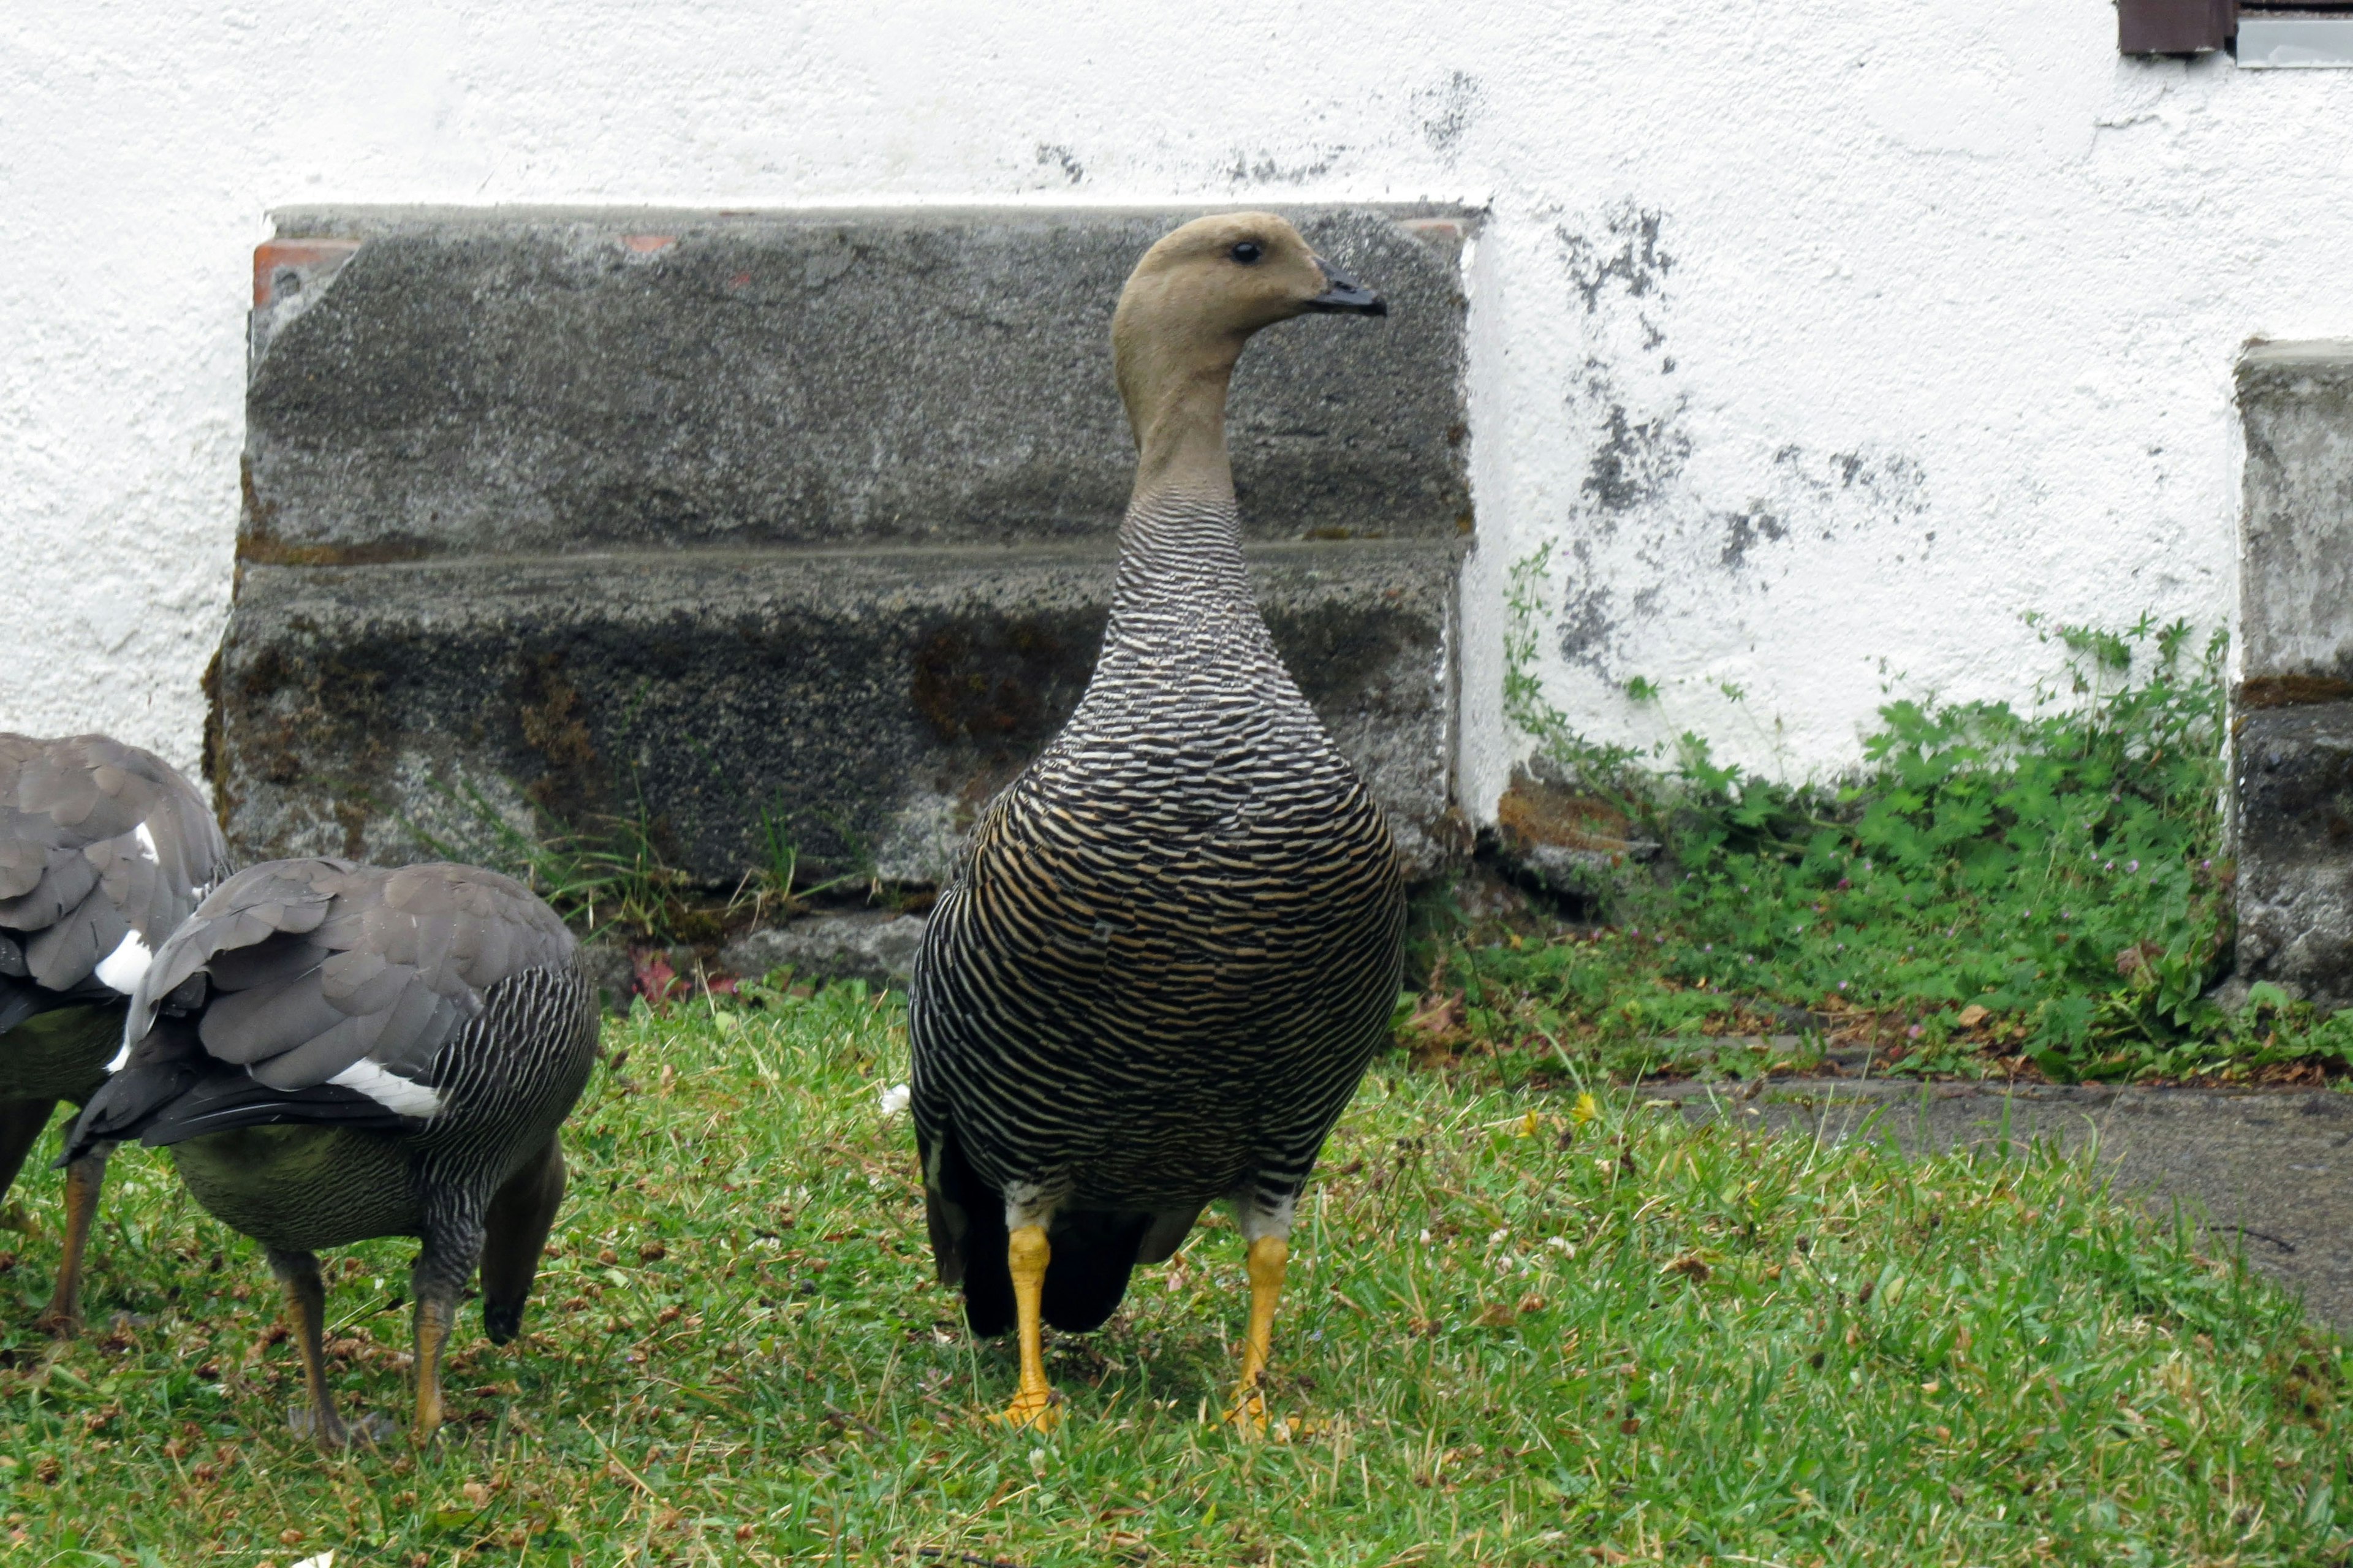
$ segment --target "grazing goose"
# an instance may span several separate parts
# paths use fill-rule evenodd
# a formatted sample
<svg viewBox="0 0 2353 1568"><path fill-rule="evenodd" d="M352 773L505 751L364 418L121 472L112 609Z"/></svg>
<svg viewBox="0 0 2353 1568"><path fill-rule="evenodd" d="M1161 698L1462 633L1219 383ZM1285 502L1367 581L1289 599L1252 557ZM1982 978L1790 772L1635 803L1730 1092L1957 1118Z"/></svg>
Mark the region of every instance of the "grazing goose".
<svg viewBox="0 0 2353 1568"><path fill-rule="evenodd" d="M443 863L387 869L322 858L264 863L231 878L162 946L131 1001L128 1059L90 1100L72 1133L72 1155L133 1137L169 1149L190 1190L216 1217L261 1242L284 1289L310 1393L307 1423L323 1446L341 1447L349 1436L330 1399L321 1343L324 1293L314 1249L396 1234L422 1239L414 1272L417 1437L427 1437L440 1421L439 1360L461 1290L480 1263L485 1329L497 1343L513 1338L565 1180L557 1132L590 1072L598 1024L574 936L543 900L498 873Z"/></svg>
<svg viewBox="0 0 2353 1568"><path fill-rule="evenodd" d="M95 734L47 741L0 732L0 1192L12 1182L61 1098L80 1105L100 1086L121 1043L125 1004L156 949L227 870L227 848L206 802L183 776L153 753ZM53 1293L37 1323L52 1332L69 1331L79 1323L81 1265L103 1178L106 1155L98 1151L68 1165L66 1235Z"/></svg>
<svg viewBox="0 0 2353 1568"><path fill-rule="evenodd" d="M1401 870L1383 817L1280 661L1247 583L1223 425L1229 377L1246 342L1259 329L1306 312L1386 313L1381 300L1327 268L1282 217L1249 212L1187 223L1152 247L1125 286L1112 327L1117 379L1141 452L1104 645L1082 703L1054 742L983 814L929 922L911 986L912 1102L939 1278L961 1284L974 1332L1019 1331L1020 1391L999 1420L1049 1427L1057 1418L1042 1364L1039 1321L1084 1331L1117 1307L1134 1265L1169 1258L1209 1201L1229 1201L1248 1243L1249 1324L1231 1419L1261 1429L1265 1365L1296 1200L1328 1132L1385 1037L1398 983L1404 907Z"/></svg>

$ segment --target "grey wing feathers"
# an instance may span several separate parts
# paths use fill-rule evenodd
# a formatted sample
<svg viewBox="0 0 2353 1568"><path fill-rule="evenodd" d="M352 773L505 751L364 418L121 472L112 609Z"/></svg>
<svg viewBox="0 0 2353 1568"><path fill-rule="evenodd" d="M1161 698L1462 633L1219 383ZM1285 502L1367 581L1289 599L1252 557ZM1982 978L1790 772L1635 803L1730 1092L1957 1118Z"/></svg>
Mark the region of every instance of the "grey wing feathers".
<svg viewBox="0 0 2353 1568"><path fill-rule="evenodd" d="M325 1083L364 1061L406 1074L420 1070L482 1007L489 988L528 969L570 964L575 940L544 902L503 875L440 863L388 869L323 858L268 863L239 873L210 896L162 949L132 999L129 1038L142 1037L164 997L201 973L212 994L198 1027L204 1049L216 1060L244 1066L263 1085L290 1092Z"/></svg>
<svg viewBox="0 0 2353 1568"><path fill-rule="evenodd" d="M12 973L52 991L129 990L146 955L174 930L227 869L227 848L204 797L178 773L152 753L94 734L48 741L0 732L0 926L11 933Z"/></svg>

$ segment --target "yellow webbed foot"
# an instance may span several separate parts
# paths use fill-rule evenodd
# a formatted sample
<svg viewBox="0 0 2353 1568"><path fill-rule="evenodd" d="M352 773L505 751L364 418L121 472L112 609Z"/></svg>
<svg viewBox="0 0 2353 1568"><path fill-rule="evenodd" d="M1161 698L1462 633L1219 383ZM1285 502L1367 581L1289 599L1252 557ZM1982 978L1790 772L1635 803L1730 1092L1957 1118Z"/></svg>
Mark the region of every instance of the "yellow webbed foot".
<svg viewBox="0 0 2353 1568"><path fill-rule="evenodd" d="M1261 1437L1267 1434L1268 1423L1265 1402L1261 1393L1255 1385L1239 1389L1224 1417L1226 1423L1246 1436Z"/></svg>
<svg viewBox="0 0 2353 1568"><path fill-rule="evenodd" d="M1027 1429L1048 1433L1059 1426L1062 1417L1058 1396L1050 1389L1032 1392L1026 1390L1018 1394L1006 1408L990 1415L990 1421L1018 1430Z"/></svg>

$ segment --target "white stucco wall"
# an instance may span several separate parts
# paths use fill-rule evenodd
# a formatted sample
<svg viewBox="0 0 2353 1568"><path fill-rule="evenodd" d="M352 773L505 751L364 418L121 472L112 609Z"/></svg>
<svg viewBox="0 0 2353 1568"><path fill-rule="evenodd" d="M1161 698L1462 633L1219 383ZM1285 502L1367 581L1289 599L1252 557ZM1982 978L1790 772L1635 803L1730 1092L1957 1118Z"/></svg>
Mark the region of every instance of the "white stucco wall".
<svg viewBox="0 0 2353 1568"><path fill-rule="evenodd" d="M878 6L870 0L527 0L437 7L394 0L277 8L181 0L14 0L0 15L0 729L106 729L195 764L203 720L199 681L229 600L249 257L273 205L327 201L733 204L1424 198L1488 204L1493 215L1472 263L1478 552L1467 584L1465 795L1491 801L1515 750L1497 714L1505 566L1554 541L1547 680L1597 736L1643 741L1697 726L1740 760L1801 774L1839 768L1892 676L1957 695L2022 695L2051 666L2020 612L2117 624L2146 611L2216 625L2230 612L2236 479L2231 364L2248 336L2353 336L2353 73L2119 60L2105 0L1928 0L1901 7L1724 0L1637 5L1595 0ZM1663 688L1656 706L1622 697L1634 675Z"/></svg>

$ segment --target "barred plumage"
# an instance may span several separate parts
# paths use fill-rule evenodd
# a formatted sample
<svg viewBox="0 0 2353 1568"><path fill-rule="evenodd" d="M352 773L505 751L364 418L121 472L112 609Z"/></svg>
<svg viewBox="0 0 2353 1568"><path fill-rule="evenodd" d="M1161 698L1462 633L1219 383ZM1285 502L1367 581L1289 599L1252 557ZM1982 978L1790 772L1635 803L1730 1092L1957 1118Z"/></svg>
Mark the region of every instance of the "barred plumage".
<svg viewBox="0 0 2353 1568"><path fill-rule="evenodd" d="M317 1354L323 1292L314 1250L386 1235L416 1235L423 1244L411 1279L417 1307L417 1427L427 1433L439 1421L438 1356L461 1291L480 1264L485 1325L494 1342L513 1338L565 1181L557 1130L583 1089L595 1055L596 1011L575 939L545 902L500 874L449 864L383 868L318 859L266 863L230 879L164 944L131 1004L129 1059L91 1099L72 1135L75 1152L132 1138L170 1148L190 1191L218 1218L262 1242L288 1293L311 1390L311 1418L322 1443L343 1441Z"/></svg>
<svg viewBox="0 0 2353 1568"><path fill-rule="evenodd" d="M1250 592L1222 436L1223 382L1249 330L1332 299L1360 310L1378 302L1322 267L1281 218L1247 214L1190 225L1154 248L1122 300L1122 383L1145 454L1136 496L1125 519L1113 612L1093 679L1065 730L985 812L928 925L911 994L912 1098L941 1278L962 1283L975 1331L1000 1333L1020 1316L1021 1233L1034 1228L1050 1256L1037 1284L1043 1319L1067 1330L1095 1328L1117 1304L1133 1264L1166 1258L1208 1202L1231 1200L1251 1242L1287 1236L1293 1201L1384 1033L1397 993L1404 909L1401 870L1381 814L1284 668ZM1011 1416L1044 1420L1042 1373L1032 1379L1026 1321L1024 1394ZM1204 321L1241 330L1186 334Z"/></svg>
<svg viewBox="0 0 2353 1568"><path fill-rule="evenodd" d="M0 732L0 1192L11 1183L61 1098L79 1105L101 1082L121 1042L125 1002L155 950L227 869L227 848L206 800L188 781L153 753L94 734L47 741ZM103 1179L104 1155L92 1154L68 1166L66 1237L52 1299L37 1321L55 1331L78 1323L80 1266Z"/></svg>

